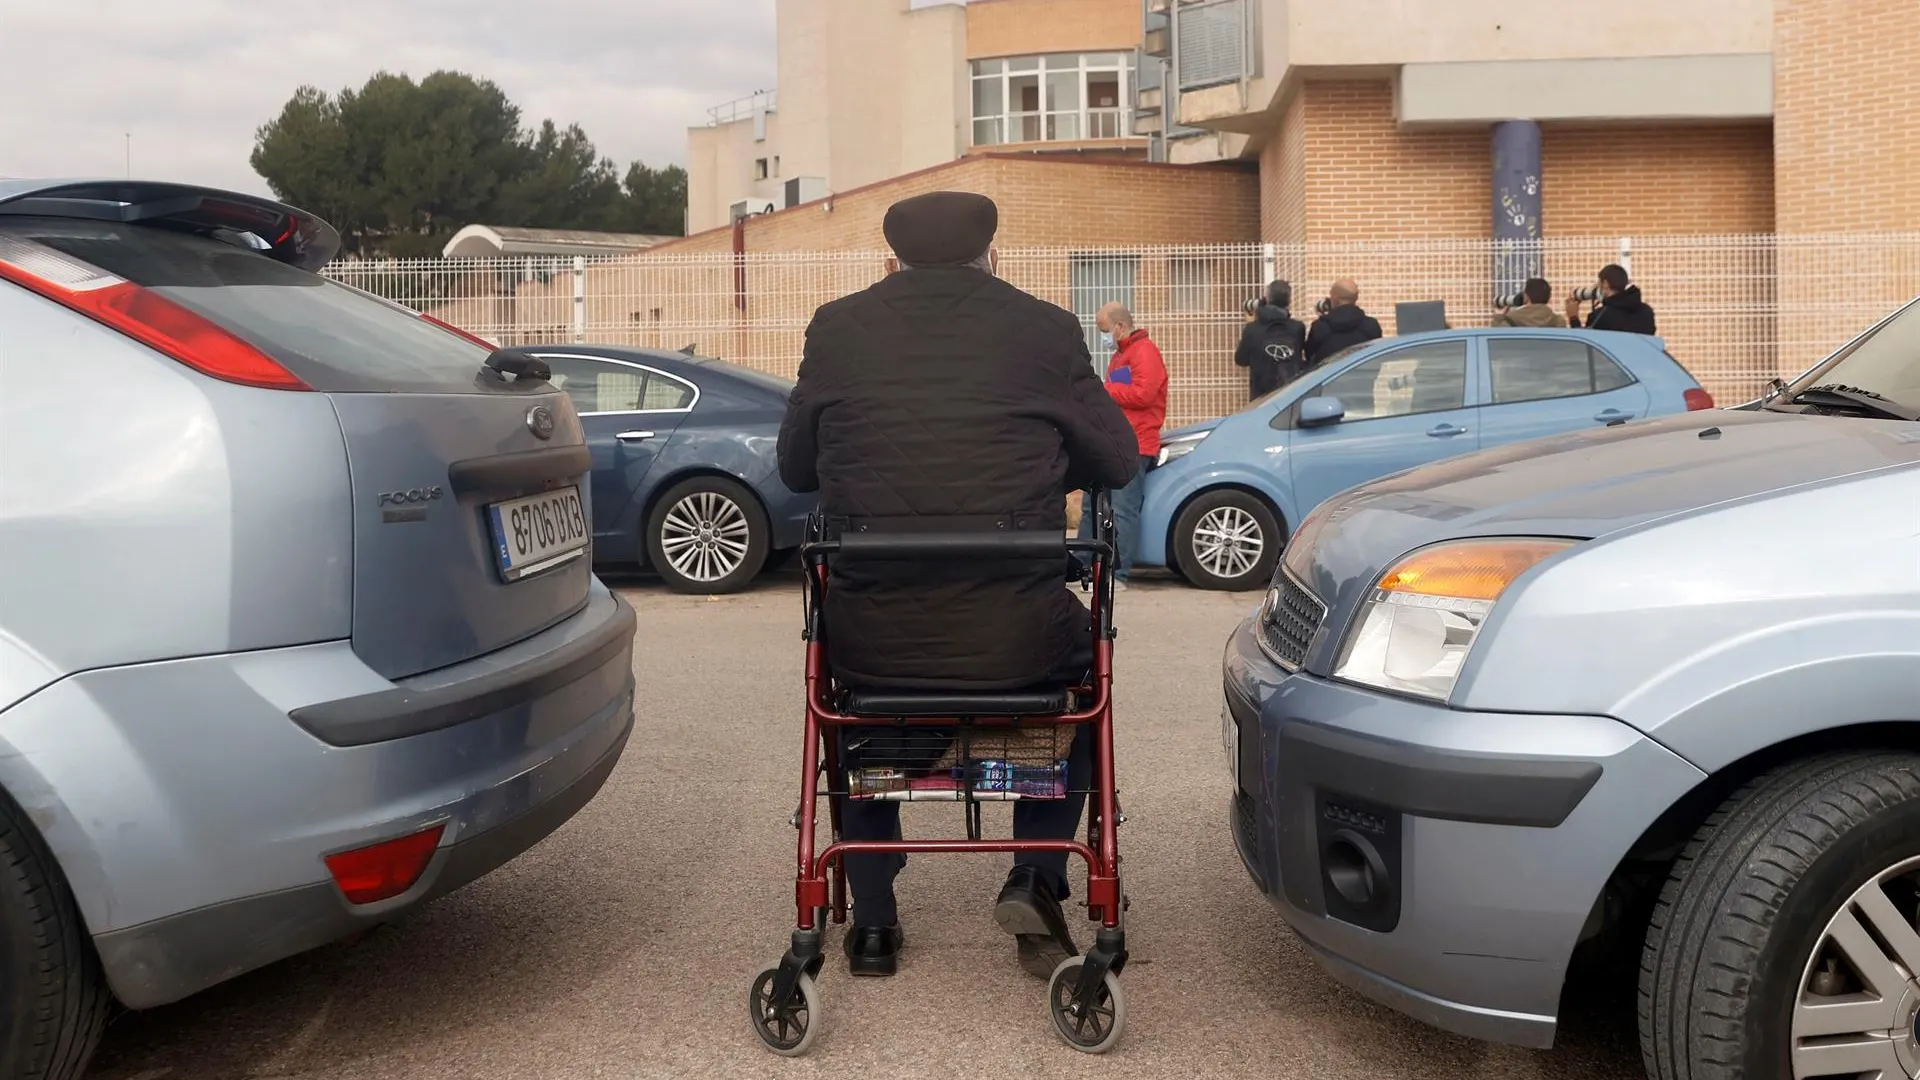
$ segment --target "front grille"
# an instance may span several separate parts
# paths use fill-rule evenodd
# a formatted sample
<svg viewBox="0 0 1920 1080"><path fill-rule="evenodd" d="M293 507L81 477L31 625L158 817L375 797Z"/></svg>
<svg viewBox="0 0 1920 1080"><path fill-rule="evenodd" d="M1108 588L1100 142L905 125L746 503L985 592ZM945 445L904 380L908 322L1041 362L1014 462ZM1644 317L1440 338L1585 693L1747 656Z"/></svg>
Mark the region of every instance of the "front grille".
<svg viewBox="0 0 1920 1080"><path fill-rule="evenodd" d="M1284 571L1277 586L1278 600L1268 604L1261 623L1260 634L1263 645L1280 665L1290 671L1297 671L1304 662L1308 648L1326 613L1325 605Z"/></svg>

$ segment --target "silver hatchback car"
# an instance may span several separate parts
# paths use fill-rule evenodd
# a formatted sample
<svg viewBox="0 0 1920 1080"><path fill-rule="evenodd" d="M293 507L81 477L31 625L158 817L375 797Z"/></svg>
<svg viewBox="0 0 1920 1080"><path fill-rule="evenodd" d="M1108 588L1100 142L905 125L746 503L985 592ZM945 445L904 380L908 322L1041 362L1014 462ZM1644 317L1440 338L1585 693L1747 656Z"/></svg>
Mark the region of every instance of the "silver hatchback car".
<svg viewBox="0 0 1920 1080"><path fill-rule="evenodd" d="M1638 981L1640 1044L1654 1080L1920 1077L1920 301L1760 402L1511 446L1400 474L1336 496L1312 512L1293 539L1265 602L1231 637L1224 656L1224 732L1234 784L1231 829L1250 874L1329 972L1345 984L1421 1020L1477 1037L1539 1047L1552 1043L1568 983L1624 957L1620 976Z"/></svg>
<svg viewBox="0 0 1920 1080"><path fill-rule="evenodd" d="M155 1006L377 922L488 873L545 836L591 800L617 762L633 725L633 610L592 576L585 499L590 461L573 408L529 356L499 349L314 273L339 249L336 231L308 213L253 196L155 182L0 182L0 921L0 1076L70 1077L85 1065L111 995L132 1008Z"/></svg>

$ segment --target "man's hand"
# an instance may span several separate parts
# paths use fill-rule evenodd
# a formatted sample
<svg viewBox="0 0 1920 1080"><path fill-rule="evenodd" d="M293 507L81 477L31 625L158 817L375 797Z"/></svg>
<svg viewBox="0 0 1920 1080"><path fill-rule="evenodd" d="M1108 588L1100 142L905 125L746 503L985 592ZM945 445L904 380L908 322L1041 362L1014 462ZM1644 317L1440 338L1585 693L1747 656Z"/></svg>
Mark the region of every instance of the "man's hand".
<svg viewBox="0 0 1920 1080"><path fill-rule="evenodd" d="M1494 309L1496 316L1504 316L1508 314L1510 309L1505 305L1496 305Z"/></svg>
<svg viewBox="0 0 1920 1080"><path fill-rule="evenodd" d="M1579 318L1581 302L1576 296L1569 296L1566 302L1565 311L1568 322L1570 326L1574 325Z"/></svg>

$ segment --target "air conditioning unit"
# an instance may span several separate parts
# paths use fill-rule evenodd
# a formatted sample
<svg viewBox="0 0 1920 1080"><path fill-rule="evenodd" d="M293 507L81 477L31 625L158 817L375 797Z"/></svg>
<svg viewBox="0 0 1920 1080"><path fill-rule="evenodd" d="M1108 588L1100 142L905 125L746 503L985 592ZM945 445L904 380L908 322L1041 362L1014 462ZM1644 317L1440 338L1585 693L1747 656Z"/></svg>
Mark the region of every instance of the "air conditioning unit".
<svg viewBox="0 0 1920 1080"><path fill-rule="evenodd" d="M790 208L809 202L825 198L828 194L825 178L802 176L788 179L784 183L784 208Z"/></svg>
<svg viewBox="0 0 1920 1080"><path fill-rule="evenodd" d="M730 221L738 221L746 217L773 213L777 208L774 202L764 199L754 198L734 202L730 208Z"/></svg>

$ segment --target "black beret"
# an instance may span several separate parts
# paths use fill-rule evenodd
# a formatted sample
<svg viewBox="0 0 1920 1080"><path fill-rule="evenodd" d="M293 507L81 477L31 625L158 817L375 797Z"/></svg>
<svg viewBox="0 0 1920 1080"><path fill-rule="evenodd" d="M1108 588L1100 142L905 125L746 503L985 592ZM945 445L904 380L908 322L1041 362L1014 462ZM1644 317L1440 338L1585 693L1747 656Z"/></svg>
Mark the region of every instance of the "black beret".
<svg viewBox="0 0 1920 1080"><path fill-rule="evenodd" d="M883 234L899 260L913 266L943 266L968 264L987 252L998 227L997 205L987 196L967 192L937 191L902 200L889 207L883 222Z"/></svg>

